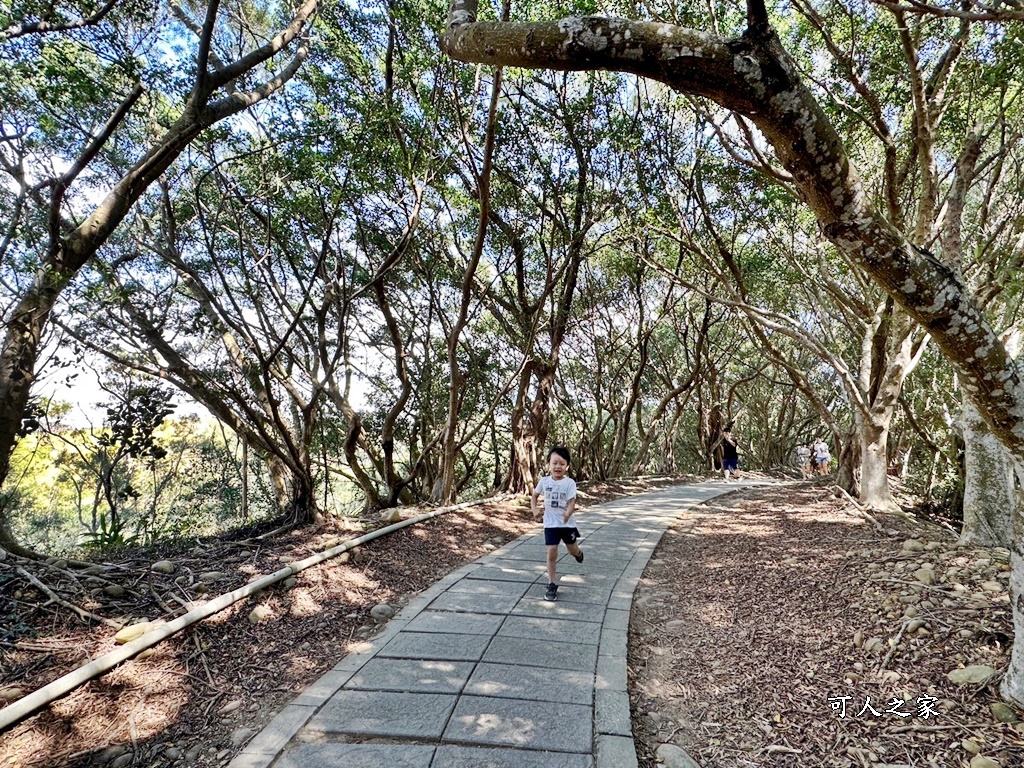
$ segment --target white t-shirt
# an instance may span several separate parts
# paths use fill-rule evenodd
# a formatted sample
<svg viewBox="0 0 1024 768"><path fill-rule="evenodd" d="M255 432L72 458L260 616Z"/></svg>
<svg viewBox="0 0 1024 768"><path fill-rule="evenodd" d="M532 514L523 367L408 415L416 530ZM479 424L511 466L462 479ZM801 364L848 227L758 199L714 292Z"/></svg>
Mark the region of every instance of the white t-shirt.
<svg viewBox="0 0 1024 768"><path fill-rule="evenodd" d="M570 527L577 527L575 515L571 516L568 521L563 521L569 500L576 498L577 492L576 482L571 478L565 477L556 482L551 476L544 476L535 488L535 493L544 498L544 519L543 524L545 528Z"/></svg>
<svg viewBox="0 0 1024 768"><path fill-rule="evenodd" d="M814 445L814 454L816 461L820 463L828 460L831 458L828 446L823 442L819 442Z"/></svg>
<svg viewBox="0 0 1024 768"><path fill-rule="evenodd" d="M810 462L811 451L806 445L800 445L797 450L797 456L800 464L805 464Z"/></svg>

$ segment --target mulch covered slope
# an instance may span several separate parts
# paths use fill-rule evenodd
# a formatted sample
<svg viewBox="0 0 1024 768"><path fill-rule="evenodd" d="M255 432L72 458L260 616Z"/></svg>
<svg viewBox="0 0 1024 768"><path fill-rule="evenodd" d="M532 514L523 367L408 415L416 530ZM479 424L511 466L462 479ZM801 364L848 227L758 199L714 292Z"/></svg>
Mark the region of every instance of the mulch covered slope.
<svg viewBox="0 0 1024 768"><path fill-rule="evenodd" d="M720 498L680 520L663 539L635 595L630 638L630 673L635 733L642 766L686 765L684 751L706 768L769 766L889 767L1024 766L1024 725L999 722L1020 715L998 705L999 673L1007 667L1012 630L1008 595L1008 552L959 547L950 531L894 516L879 517L881 532L821 486L801 484L744 492ZM996 672L985 681L957 684L948 677L951 670L984 665Z"/></svg>

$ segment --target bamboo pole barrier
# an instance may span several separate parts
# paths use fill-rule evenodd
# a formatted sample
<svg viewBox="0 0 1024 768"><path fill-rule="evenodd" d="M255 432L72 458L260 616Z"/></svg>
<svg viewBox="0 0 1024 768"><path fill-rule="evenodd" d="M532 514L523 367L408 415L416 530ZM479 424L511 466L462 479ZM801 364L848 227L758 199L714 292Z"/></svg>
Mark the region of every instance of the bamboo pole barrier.
<svg viewBox="0 0 1024 768"><path fill-rule="evenodd" d="M518 494L506 494L492 498L468 502L436 510L386 526L354 539L349 539L304 559L294 562L275 572L230 592L226 593L171 621L153 628L140 637L66 674L0 710L0 733L52 702L136 655L184 629L221 611L233 604L280 581L365 543L413 524L419 523L460 509L485 503L515 498Z"/></svg>

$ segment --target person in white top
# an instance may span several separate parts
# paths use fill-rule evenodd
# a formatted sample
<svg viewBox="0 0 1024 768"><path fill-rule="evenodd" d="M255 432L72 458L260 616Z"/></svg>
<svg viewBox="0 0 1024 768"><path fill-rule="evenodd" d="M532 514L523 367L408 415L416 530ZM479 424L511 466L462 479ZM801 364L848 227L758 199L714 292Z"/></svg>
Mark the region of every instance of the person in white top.
<svg viewBox="0 0 1024 768"><path fill-rule="evenodd" d="M829 474L829 465L831 457L828 446L823 441L820 437L815 440L813 447L814 460L819 474L824 475Z"/></svg>
<svg viewBox="0 0 1024 768"><path fill-rule="evenodd" d="M585 556L577 543L579 532L574 515L577 491L575 481L567 476L570 460L570 451L561 445L551 448L548 455L549 475L542 478L531 496L531 508L535 518L543 521L547 554L547 571L549 582L545 597L549 602L557 600L557 582L556 565L560 543L564 541L570 554L579 562L583 562ZM542 496L544 501L543 511L539 511L539 501Z"/></svg>
<svg viewBox="0 0 1024 768"><path fill-rule="evenodd" d="M797 455L799 468L803 478L808 478L812 475L811 462L811 449L806 445L802 444L797 447Z"/></svg>

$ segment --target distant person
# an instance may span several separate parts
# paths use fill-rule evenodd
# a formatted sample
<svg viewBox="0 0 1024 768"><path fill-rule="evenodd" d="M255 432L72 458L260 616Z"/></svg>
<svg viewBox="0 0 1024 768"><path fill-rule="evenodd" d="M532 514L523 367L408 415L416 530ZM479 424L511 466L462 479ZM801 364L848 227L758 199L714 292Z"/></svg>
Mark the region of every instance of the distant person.
<svg viewBox="0 0 1024 768"><path fill-rule="evenodd" d="M823 476L829 474L831 456L828 447L820 437L815 440L813 447L813 452L814 460L818 474Z"/></svg>
<svg viewBox="0 0 1024 768"><path fill-rule="evenodd" d="M726 430L723 435L722 442L722 467L725 481L730 481L730 472L734 473L739 480L738 469L738 452L737 443L735 438L730 430Z"/></svg>
<svg viewBox="0 0 1024 768"><path fill-rule="evenodd" d="M560 542L564 542L570 554L579 562L583 562L584 554L576 542L580 536L574 515L577 492L575 481L567 475L570 462L570 453L567 447L555 446L549 451L548 458L549 475L542 478L531 496L531 508L536 519L543 520L545 536L548 583L545 600L557 601L557 583L556 564ZM544 501L543 512L539 511L538 504L542 496Z"/></svg>
<svg viewBox="0 0 1024 768"><path fill-rule="evenodd" d="M812 450L805 444L800 444L797 449L798 466L803 478L806 479L813 475L811 462Z"/></svg>

